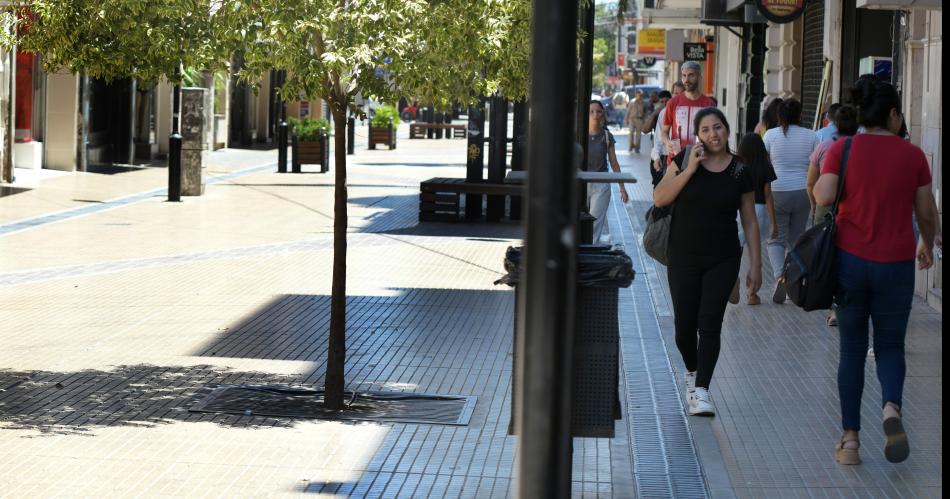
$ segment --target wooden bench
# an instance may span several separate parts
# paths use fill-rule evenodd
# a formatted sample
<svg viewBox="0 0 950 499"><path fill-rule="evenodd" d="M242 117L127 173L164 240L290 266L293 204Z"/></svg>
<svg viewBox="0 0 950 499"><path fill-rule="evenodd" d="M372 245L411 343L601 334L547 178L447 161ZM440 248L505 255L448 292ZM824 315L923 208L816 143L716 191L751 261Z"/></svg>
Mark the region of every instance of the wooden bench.
<svg viewBox="0 0 950 499"><path fill-rule="evenodd" d="M523 185L517 184L478 182L470 182L461 178L432 178L420 183L420 199L419 218L420 222L427 221L454 222L461 221L460 194L474 194L520 196L523 194Z"/></svg>
<svg viewBox="0 0 950 499"><path fill-rule="evenodd" d="M467 129L466 125L460 124L436 123L417 123L410 123L410 139L417 138L426 138L427 129L442 129L449 130L453 138L467 138Z"/></svg>

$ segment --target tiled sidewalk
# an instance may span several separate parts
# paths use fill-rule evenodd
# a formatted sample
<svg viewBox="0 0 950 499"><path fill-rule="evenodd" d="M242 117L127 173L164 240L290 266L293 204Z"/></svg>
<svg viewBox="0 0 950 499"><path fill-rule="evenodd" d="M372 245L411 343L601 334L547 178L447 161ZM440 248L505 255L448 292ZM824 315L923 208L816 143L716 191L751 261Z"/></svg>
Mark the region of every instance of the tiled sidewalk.
<svg viewBox="0 0 950 499"><path fill-rule="evenodd" d="M782 305L771 304L772 277L767 276L760 295L763 305L728 305L723 329L721 353L710 391L718 413L713 419L688 418L711 496L716 497L942 497L942 335L942 315L921 300L915 300L906 342L907 370L904 405L905 424L913 452L906 462L894 465L884 460L879 391L873 356L868 357L862 412L862 465L851 467L836 464L832 452L841 432L836 380L838 331L825 325L825 312L805 313L788 301ZM642 255L639 275L649 282L656 312L677 378L682 379L683 365L674 341L672 310L664 267ZM649 182L638 183L627 211L634 238L624 240L630 254L641 254L638 242L652 190ZM649 178L646 161L632 161L627 165L639 178ZM744 258L742 276L748 263Z"/></svg>
<svg viewBox="0 0 950 499"><path fill-rule="evenodd" d="M350 387L478 396L469 426L315 421L190 413L186 409L218 383L323 384L332 254L332 175L272 173L273 152L251 151L215 172L225 174L264 164L209 186L207 195L171 205L154 196L0 235L0 466L0 497L95 496L269 497L311 495L366 497L510 497L516 439L506 434L510 415L512 291L491 283L501 275L505 247L520 243L518 224L416 224L419 181L433 176L463 176L465 143L459 140L410 141L401 135L397 151L358 149L350 164L349 304L347 381ZM906 464L890 465L880 456L873 360L869 361L862 466L844 469L832 461L838 419L835 385L836 337L820 313L804 314L791 305L729 306L713 394L719 413L714 419L687 418L683 413L681 363L675 348L665 272L639 250L639 237L651 190L644 160L620 154L622 164L640 178L625 209L614 196L610 221L616 242L624 243L638 273L631 288L620 290L623 415L615 439L575 439L573 497L935 497L941 495L941 315L918 303L908 341L907 417L913 452ZM73 199L113 199L161 188L164 170L119 173L103 180L91 175L56 176L0 200L0 226L84 204Z"/></svg>

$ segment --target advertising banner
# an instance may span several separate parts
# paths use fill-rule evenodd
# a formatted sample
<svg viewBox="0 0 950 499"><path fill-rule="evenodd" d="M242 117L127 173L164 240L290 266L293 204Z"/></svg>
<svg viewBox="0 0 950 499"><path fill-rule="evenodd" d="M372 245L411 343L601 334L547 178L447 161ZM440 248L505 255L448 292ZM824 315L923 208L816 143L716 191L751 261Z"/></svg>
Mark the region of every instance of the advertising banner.
<svg viewBox="0 0 950 499"><path fill-rule="evenodd" d="M637 54L643 56L664 56L666 52L666 31L662 29L645 29L637 31Z"/></svg>

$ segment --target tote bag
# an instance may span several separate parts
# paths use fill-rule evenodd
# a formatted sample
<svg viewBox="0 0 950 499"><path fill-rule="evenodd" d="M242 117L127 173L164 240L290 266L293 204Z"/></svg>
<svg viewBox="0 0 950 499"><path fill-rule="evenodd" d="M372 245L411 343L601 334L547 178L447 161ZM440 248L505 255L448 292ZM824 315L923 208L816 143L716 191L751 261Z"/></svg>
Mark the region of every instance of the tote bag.
<svg viewBox="0 0 950 499"><path fill-rule="evenodd" d="M782 276L785 280L787 293L791 301L806 311L829 309L832 305L837 288L836 247L835 240L837 208L843 191L847 165L851 144L850 136L845 143L835 200L831 210L822 222L806 230L798 239L786 257Z"/></svg>

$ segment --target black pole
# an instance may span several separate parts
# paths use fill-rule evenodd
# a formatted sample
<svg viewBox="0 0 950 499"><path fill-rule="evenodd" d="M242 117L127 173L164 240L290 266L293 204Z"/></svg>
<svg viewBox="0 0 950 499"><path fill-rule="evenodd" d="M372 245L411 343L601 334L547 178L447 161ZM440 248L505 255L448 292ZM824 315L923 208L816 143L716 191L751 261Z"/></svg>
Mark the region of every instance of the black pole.
<svg viewBox="0 0 950 499"><path fill-rule="evenodd" d="M168 176L169 174L167 200L170 202L180 202L181 198L181 161L182 137L179 132L181 87L180 83L176 83L173 90L173 95L172 132L169 137ZM176 67L175 76L176 82L180 77L180 71Z"/></svg>
<svg viewBox="0 0 950 499"><path fill-rule="evenodd" d="M507 165L507 115L508 102L504 97L496 95L490 98L489 119L489 152L487 182L498 184L503 183ZM486 206L486 220L492 222L498 221L504 216L505 206L505 196L495 195L488 195Z"/></svg>
<svg viewBox="0 0 950 499"><path fill-rule="evenodd" d="M348 120L347 139L347 155L353 155L355 152L355 118L351 115Z"/></svg>
<svg viewBox="0 0 950 499"><path fill-rule="evenodd" d="M476 105L469 107L468 112L468 121L466 175L466 182L479 182L483 181L485 130L485 98L481 97ZM470 220L476 220L482 217L483 210L481 194L465 193L465 219Z"/></svg>
<svg viewBox="0 0 950 499"><path fill-rule="evenodd" d="M749 24L749 56L748 71L749 77L748 90L746 99L745 132L752 132L760 119L761 109L761 104L765 96L765 86L764 73L766 50L766 25L762 23Z"/></svg>
<svg viewBox="0 0 950 499"><path fill-rule="evenodd" d="M577 75L576 98L576 141L581 145L583 152L581 169L586 170L587 161L589 104L592 92L593 33L595 28L594 1L588 1L586 6L582 3L579 7L579 26L586 33L581 42L579 68Z"/></svg>
<svg viewBox="0 0 950 499"><path fill-rule="evenodd" d="M513 119L513 133L511 163L511 171L520 171L525 169L525 152L527 145L528 128L527 117L528 105L525 100L514 102ZM511 220L520 220L522 211L521 197L517 196L511 196L510 201L510 210L509 215Z"/></svg>
<svg viewBox="0 0 950 499"><path fill-rule="evenodd" d="M518 301L516 351L528 353L516 356L516 432L519 438L517 457L517 496L523 498L569 498L571 494L571 462L572 448L571 425L572 356L574 319L577 194L576 165L569 159L575 156L575 116L562 111L571 108L576 99L576 60L577 0L533 0L534 24L532 38L531 87L528 157L527 210L525 224L525 255L523 266L524 279L518 287Z"/></svg>
<svg viewBox="0 0 950 499"><path fill-rule="evenodd" d="M287 156L288 134L288 125L286 119L286 103L281 100L281 116L278 125L278 158L277 163L278 173L287 173Z"/></svg>

